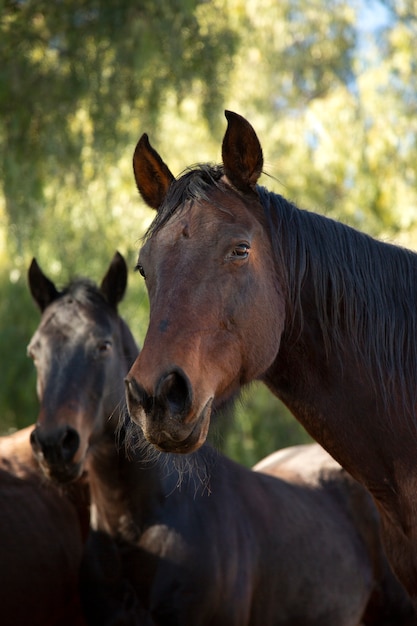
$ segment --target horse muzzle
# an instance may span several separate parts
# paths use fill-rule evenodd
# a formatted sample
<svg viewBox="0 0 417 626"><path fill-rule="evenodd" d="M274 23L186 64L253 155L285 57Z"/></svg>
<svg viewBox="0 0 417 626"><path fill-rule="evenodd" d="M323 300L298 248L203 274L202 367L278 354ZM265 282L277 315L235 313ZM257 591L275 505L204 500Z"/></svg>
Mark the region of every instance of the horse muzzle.
<svg viewBox="0 0 417 626"><path fill-rule="evenodd" d="M63 426L46 432L41 426L37 426L32 432L30 436L30 441L33 453L41 469L47 478L59 483L67 483L75 481L82 475L83 469L83 463L75 460L74 458L78 451L80 446L80 438L78 432L70 426Z"/></svg>
<svg viewBox="0 0 417 626"><path fill-rule="evenodd" d="M166 452L189 453L199 448L204 442L206 438L210 421L212 398L207 401L201 410L196 410L193 406L193 396L190 382L184 372L178 368L174 368L160 377L152 394L148 393L137 381L133 376L128 376L125 381L127 406L132 421L140 426L147 440L160 450Z"/></svg>

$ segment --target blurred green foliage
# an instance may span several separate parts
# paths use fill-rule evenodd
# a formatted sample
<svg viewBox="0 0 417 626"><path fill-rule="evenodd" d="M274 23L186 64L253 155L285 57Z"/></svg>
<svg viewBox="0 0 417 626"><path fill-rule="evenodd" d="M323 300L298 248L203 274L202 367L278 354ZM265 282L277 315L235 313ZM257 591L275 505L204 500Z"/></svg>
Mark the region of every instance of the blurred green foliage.
<svg viewBox="0 0 417 626"><path fill-rule="evenodd" d="M2 381L0 388L0 433L29 424L37 418L34 370L25 349L40 317L30 298L25 275L33 255L59 286L75 275L87 275L99 282L116 248L126 256L130 268L134 266L141 237L152 217L135 190L131 168L132 151L142 131L146 133L176 175L186 166L199 161L218 161L225 122L222 109L229 108L246 116L255 127L263 145L268 175L260 182L309 209L336 217L372 234L413 246L417 215L417 114L416 1L406 0L402 3L329 0L324 11L322 0L231 0L225 1L100 0L2 0L0 16L0 288L0 346ZM257 383L244 393L233 418L216 425L211 437L232 456L249 465L278 447L308 440L308 436L278 400ZM131 274L127 298L120 308L140 344L147 326L147 297L141 279Z"/></svg>

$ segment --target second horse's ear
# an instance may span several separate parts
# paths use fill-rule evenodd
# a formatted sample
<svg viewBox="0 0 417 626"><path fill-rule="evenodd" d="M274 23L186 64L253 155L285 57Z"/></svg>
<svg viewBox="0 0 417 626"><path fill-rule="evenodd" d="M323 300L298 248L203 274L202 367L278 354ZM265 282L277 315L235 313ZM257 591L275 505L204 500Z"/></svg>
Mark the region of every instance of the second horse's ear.
<svg viewBox="0 0 417 626"><path fill-rule="evenodd" d="M101 283L100 288L110 305L117 311L118 304L123 299L127 285L127 266L124 258L117 250Z"/></svg>
<svg viewBox="0 0 417 626"><path fill-rule="evenodd" d="M222 156L224 169L224 173L232 184L240 191L246 192L254 188L262 172L263 162L263 155L261 146L258 138L253 128L247 120L241 116L230 111L224 111L228 124L222 145Z"/></svg>
<svg viewBox="0 0 417 626"><path fill-rule="evenodd" d="M28 282L32 297L37 304L42 313L50 303L59 297L60 293L56 288L54 284L42 271L35 258L33 258L28 271Z"/></svg>
<svg viewBox="0 0 417 626"><path fill-rule="evenodd" d="M144 201L153 209L158 210L165 198L171 184L175 178L154 148L152 147L146 134L143 134L136 146L133 158L133 167L136 184L139 191Z"/></svg>

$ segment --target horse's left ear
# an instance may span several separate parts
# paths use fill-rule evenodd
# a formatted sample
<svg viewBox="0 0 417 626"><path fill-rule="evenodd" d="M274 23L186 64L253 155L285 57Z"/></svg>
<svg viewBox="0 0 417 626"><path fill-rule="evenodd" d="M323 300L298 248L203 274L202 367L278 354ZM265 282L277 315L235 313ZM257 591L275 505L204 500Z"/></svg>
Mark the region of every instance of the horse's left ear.
<svg viewBox="0 0 417 626"><path fill-rule="evenodd" d="M136 146L133 158L133 167L136 183L139 191L144 201L152 208L157 210L162 204L168 191L170 185L175 178L154 148L152 147L146 134L143 134Z"/></svg>
<svg viewBox="0 0 417 626"><path fill-rule="evenodd" d="M43 312L49 304L59 297L60 293L56 288L54 284L43 272L35 258L33 258L28 271L28 281L31 294L33 298L39 307L40 311Z"/></svg>
<svg viewBox="0 0 417 626"><path fill-rule="evenodd" d="M222 144L222 156L225 175L238 190L245 192L254 188L262 172L263 162L263 155L261 145L257 136L253 128L247 120L238 114L226 110L225 113L228 123L227 129Z"/></svg>
<svg viewBox="0 0 417 626"><path fill-rule="evenodd" d="M117 311L118 304L123 299L127 285L127 266L124 258L117 250L101 283L100 288L110 305Z"/></svg>

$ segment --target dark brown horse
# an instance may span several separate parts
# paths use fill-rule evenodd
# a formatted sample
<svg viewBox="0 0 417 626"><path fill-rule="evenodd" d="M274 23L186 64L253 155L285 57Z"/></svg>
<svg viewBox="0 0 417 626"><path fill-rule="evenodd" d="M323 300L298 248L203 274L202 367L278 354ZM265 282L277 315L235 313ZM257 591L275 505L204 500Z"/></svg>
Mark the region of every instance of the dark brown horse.
<svg viewBox="0 0 417 626"><path fill-rule="evenodd" d="M124 294L127 282L127 269L125 261L120 254L116 252L99 288L87 279L75 280L60 292L44 274L34 258L29 269L28 277L31 293L42 313L41 322L28 347L28 354L33 358L37 371L37 389L40 405L37 428L32 433L31 441L34 453L45 474L57 482L66 483L79 478L86 471L87 453L94 448L96 434L102 440L103 431L110 432L113 446L115 429L119 421L119 407L125 405L120 385L121 372L126 371L139 352L129 328L117 314L117 305ZM103 416L103 423L97 424L96 415Z"/></svg>
<svg viewBox="0 0 417 626"><path fill-rule="evenodd" d="M74 485L71 489L71 499L55 486L46 484L33 458L29 438L33 427L28 427L11 435L0 438L0 623L4 626L82 626L86 624L81 612L78 579L83 547L83 523L85 518L78 515L83 509L86 514L87 501L83 485Z"/></svg>
<svg viewBox="0 0 417 626"><path fill-rule="evenodd" d="M143 134L133 155L136 183L145 202L158 211L139 256L138 269L145 278L150 300L150 320L142 351L127 377L127 396L131 418L141 426L148 440L164 451L189 452L202 444L207 434L212 409L220 406L246 384L259 378L279 397L318 442L371 492L380 511L386 548L396 572L417 604L417 264L417 254L376 240L340 223L300 209L277 194L257 185L263 166L262 148L252 126L238 114L226 112L228 123L222 146L223 165L193 168L176 180Z"/></svg>
<svg viewBox="0 0 417 626"><path fill-rule="evenodd" d="M35 263L29 274L31 290L44 315L29 347L37 366L39 395L41 406L37 428L32 438L34 450L48 476L65 482L87 472L91 492L92 528L83 565L82 584L85 611L91 624L210 625L223 626L308 624L336 626L367 624L415 624L411 604L384 561L379 538L378 515L366 491L345 473L322 451L322 473L314 467L309 481L308 456L301 477L282 463L274 478L247 469L225 458L206 445L190 456L152 454L138 433L135 447L127 457L123 447L127 426L117 428L118 404L124 394L123 379L137 352L132 336L116 309L126 284L126 267L117 254L100 288L84 280L76 282L60 293Z"/></svg>

